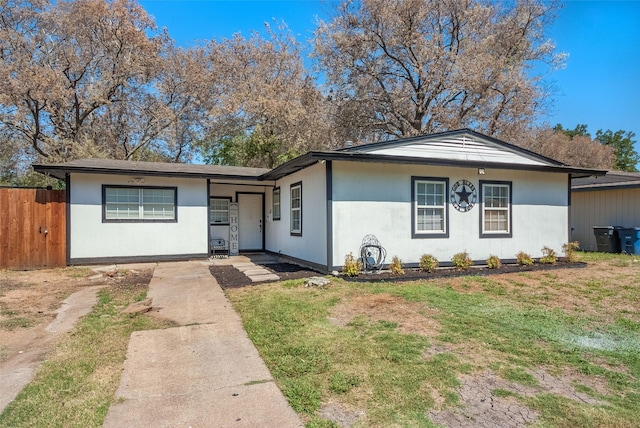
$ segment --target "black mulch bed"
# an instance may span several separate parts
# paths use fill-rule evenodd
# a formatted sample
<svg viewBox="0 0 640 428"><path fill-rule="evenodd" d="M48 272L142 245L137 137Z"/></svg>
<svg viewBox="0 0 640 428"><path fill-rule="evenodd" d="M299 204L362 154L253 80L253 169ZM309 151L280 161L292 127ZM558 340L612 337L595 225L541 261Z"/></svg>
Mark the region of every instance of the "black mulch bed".
<svg viewBox="0 0 640 428"><path fill-rule="evenodd" d="M556 265L538 264L530 266L505 265L497 269L491 269L484 267L475 267L465 271L457 270L453 268L441 268L431 273L423 272L417 269L405 269L405 275L395 275L387 271L376 273L362 273L356 277L342 277L345 281L362 282L394 282L436 279L441 278L450 278L462 276L483 276L510 273L545 271L572 268L583 268L588 265L583 262L560 262ZM223 289L243 287L254 284L248 277L234 267L226 265L210 266L210 271ZM316 271L296 265L287 263L265 264L263 266L279 276L282 281L287 280L305 278L322 275Z"/></svg>
<svg viewBox="0 0 640 428"><path fill-rule="evenodd" d="M243 287L252 284L251 280L245 275L237 269L230 265L218 265L216 266L210 266L210 271L218 283L223 289Z"/></svg>
<svg viewBox="0 0 640 428"><path fill-rule="evenodd" d="M376 273L362 273L356 277L343 277L344 280L355 282L368 282L383 281L394 282L436 279L441 278L450 278L464 276L484 276L508 273L543 271L572 268L583 268L588 265L583 262L559 262L555 265L545 264L535 264L530 266L508 265L504 265L497 269L490 269L486 267L473 267L468 270L458 270L454 268L440 268L431 273L425 272L418 269L405 269L405 275L395 275L388 271L384 271Z"/></svg>
<svg viewBox="0 0 640 428"><path fill-rule="evenodd" d="M220 286L224 289L242 287L258 283L253 282L245 275L237 269L229 265L210 266L210 271ZM261 265L278 276L283 281L288 280L305 278L322 275L316 271L289 263L277 263Z"/></svg>

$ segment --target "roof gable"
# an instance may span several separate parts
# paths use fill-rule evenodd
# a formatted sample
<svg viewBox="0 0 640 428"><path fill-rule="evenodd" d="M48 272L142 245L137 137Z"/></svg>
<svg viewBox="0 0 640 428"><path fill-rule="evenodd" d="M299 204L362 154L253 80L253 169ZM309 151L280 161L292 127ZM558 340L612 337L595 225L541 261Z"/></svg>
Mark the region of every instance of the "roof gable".
<svg viewBox="0 0 640 428"><path fill-rule="evenodd" d="M556 161L499 140L465 129L443 133L421 136L353 147L343 150L343 151L393 156L403 156L415 158L420 158L493 163L521 165L554 166L563 164Z"/></svg>

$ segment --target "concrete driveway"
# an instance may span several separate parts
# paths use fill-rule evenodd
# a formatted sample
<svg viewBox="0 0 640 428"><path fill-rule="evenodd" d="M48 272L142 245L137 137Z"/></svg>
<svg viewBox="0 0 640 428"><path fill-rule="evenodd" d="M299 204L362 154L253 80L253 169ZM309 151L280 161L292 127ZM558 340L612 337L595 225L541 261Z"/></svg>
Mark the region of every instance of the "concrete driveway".
<svg viewBox="0 0 640 428"><path fill-rule="evenodd" d="M148 296L153 299L154 315L176 322L180 326L168 329L134 332L131 337L120 385L116 393L119 402L111 406L103 426L108 428L139 427L301 427L302 423L285 399L246 333L239 317L208 270L208 262L195 262L159 263L150 282Z"/></svg>

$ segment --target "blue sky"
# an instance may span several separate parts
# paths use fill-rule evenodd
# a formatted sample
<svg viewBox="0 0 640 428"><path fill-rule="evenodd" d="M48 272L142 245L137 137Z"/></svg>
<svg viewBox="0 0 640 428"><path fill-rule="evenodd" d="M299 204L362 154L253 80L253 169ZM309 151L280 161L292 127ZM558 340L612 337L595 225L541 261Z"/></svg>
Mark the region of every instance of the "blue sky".
<svg viewBox="0 0 640 428"><path fill-rule="evenodd" d="M572 129L578 124L586 124L592 136L599 129L635 131L636 149L640 153L640 0L614 1L570 1L565 2L564 8L558 12L556 21L548 30L548 35L555 43L558 51L570 54L563 70L550 71L546 77L556 90L550 115L543 119L551 125L559 124ZM170 35L180 46L189 47L201 40L228 37L239 31L247 37L251 30L263 31L265 22L284 21L300 41L311 38L317 18L327 19L336 2L312 0L205 0L193 1L171 0L140 0L141 5L154 17L159 27L166 27Z"/></svg>

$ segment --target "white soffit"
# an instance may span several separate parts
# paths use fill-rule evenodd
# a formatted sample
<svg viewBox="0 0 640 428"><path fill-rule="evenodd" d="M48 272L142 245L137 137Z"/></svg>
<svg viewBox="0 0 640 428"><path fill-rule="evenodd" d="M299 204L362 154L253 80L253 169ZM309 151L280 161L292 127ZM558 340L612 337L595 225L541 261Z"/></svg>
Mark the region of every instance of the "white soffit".
<svg viewBox="0 0 640 428"><path fill-rule="evenodd" d="M547 163L528 155L488 141L471 138L467 136L459 136L440 139L416 141L393 147L389 147L368 151L370 153L394 156L403 156L423 158L456 160L528 165L549 165Z"/></svg>

